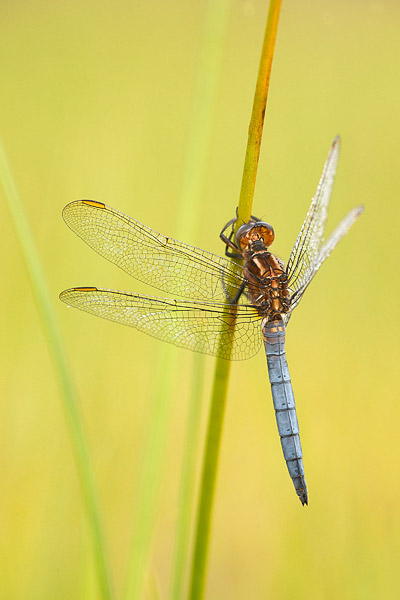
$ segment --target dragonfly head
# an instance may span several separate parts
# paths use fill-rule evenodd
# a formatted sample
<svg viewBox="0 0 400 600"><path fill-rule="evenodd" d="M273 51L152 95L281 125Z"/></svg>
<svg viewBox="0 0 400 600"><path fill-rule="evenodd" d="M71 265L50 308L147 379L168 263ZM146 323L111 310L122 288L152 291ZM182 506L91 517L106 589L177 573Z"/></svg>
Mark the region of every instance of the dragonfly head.
<svg viewBox="0 0 400 600"><path fill-rule="evenodd" d="M249 221L249 222L239 227L235 236L235 241L238 248L243 252L250 252L270 246L274 240L274 231L271 225L265 222L259 221Z"/></svg>

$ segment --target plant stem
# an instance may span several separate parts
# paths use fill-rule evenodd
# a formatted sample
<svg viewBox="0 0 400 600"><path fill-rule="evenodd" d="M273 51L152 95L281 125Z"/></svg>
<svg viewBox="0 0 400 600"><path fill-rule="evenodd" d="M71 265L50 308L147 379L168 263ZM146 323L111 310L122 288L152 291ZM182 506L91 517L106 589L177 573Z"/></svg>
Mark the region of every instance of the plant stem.
<svg viewBox="0 0 400 600"><path fill-rule="evenodd" d="M194 237L200 218L203 191L216 102L224 51L224 41L228 27L231 4L231 0L208 0L204 17L203 34L198 63L196 88L194 92L192 112L187 144L182 172L182 190L178 211L178 233L183 232L189 240ZM190 550L193 532L193 517L195 510L197 475L197 460L200 449L201 416L203 409L203 388L205 357L195 353L193 360L192 379L185 428L185 436L177 510L177 519L170 590L170 599L175 600L187 599L187 588L191 557Z"/></svg>
<svg viewBox="0 0 400 600"><path fill-rule="evenodd" d="M206 580L207 562L210 537L211 517L215 493L216 481L228 385L228 380L231 362L218 357L216 364L207 433L206 438L199 495L199 499L189 595L190 600L201 600L204 596ZM238 218L236 224L236 228L250 219L255 186L269 83L281 4L281 0L271 0L269 10L260 63L250 124L238 210ZM236 317L232 310L232 320Z"/></svg>
<svg viewBox="0 0 400 600"><path fill-rule="evenodd" d="M238 211L238 219L236 225L238 227L250 219L256 180L263 128L266 105L276 38L281 5L281 0L271 0L269 9L255 92L253 107L248 134L248 139L243 172Z"/></svg>
<svg viewBox="0 0 400 600"><path fill-rule="evenodd" d="M170 422L171 401L168 392L172 386L172 375L174 371L174 355L166 349L160 347L158 361L158 374L154 384L149 421L147 427L146 439L137 490L137 508L134 521L134 532L128 567L126 586L122 597L126 600L138 600L145 597L145 591L149 584L149 558L153 541L155 528L157 521L157 512L160 494L166 450L166 443Z"/></svg>
<svg viewBox="0 0 400 600"><path fill-rule="evenodd" d="M112 597L111 584L109 576L101 524L101 519L93 469L90 459L88 446L75 388L68 364L62 340L39 255L9 166L3 147L0 142L0 181L3 187L8 208L11 215L16 234L39 313L43 329L53 363L66 417L72 449L75 456L75 460L88 522L90 538L94 556L100 593L103 600L108 600Z"/></svg>
<svg viewBox="0 0 400 600"><path fill-rule="evenodd" d="M231 361L218 358L215 371L209 418L205 446L197 521L196 534L193 557L189 599L194 600L200 600L204 595L205 586L211 516L215 492L217 470L220 448L229 376Z"/></svg>

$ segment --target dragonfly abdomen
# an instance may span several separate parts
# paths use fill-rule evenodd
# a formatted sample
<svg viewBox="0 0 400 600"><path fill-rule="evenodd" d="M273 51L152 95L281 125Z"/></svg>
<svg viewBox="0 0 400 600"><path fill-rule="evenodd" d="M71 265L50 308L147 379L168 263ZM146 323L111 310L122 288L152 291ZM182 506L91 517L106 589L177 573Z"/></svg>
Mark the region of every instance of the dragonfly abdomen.
<svg viewBox="0 0 400 600"><path fill-rule="evenodd" d="M285 352L285 329L282 321L275 320L265 323L263 329L264 341L267 358L268 370L278 429L281 440L282 449L289 473L297 493L303 505L308 503L307 487L305 481L301 447L295 403Z"/></svg>

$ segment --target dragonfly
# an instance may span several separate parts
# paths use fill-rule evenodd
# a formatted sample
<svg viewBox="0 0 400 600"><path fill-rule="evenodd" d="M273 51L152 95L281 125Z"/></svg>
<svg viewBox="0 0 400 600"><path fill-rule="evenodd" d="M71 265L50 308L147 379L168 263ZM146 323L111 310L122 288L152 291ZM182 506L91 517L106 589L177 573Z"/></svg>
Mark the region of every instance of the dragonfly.
<svg viewBox="0 0 400 600"><path fill-rule="evenodd" d="M315 195L286 264L269 250L275 235L271 225L254 217L239 226L235 234L236 218L227 223L220 234L227 256L223 257L163 235L127 215L100 202L89 200L80 200L69 203L63 210L63 217L67 225L99 254L141 282L180 298L165 298L94 287L75 287L61 292L60 299L68 305L100 317L129 326L159 339L190 350L231 360L249 359L264 345L275 413L284 458L297 495L304 506L309 503L295 401L285 351L285 331L291 316L318 270L363 211L363 206L357 206L347 214L325 242L324 235L329 205L339 154L339 136L332 143ZM242 259L234 262L231 257Z"/></svg>

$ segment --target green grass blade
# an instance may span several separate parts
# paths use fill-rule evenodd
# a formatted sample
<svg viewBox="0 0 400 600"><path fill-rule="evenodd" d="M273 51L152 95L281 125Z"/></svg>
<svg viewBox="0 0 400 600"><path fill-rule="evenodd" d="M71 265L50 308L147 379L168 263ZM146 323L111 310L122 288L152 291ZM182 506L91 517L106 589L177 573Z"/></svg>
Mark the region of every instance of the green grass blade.
<svg viewBox="0 0 400 600"><path fill-rule="evenodd" d="M200 490L200 496L196 528L196 537L193 556L189 598L193 600L201 599L204 594L206 575L206 565L208 556L211 516L215 494L216 480L226 402L231 362L227 360L217 359L214 378L214 383L206 439Z"/></svg>
<svg viewBox="0 0 400 600"><path fill-rule="evenodd" d="M203 462L203 467L200 487L195 540L194 546L190 587L190 600L201 600L204 596L206 582L207 560L209 548L211 521L223 425L230 368L230 362L222 359L217 359ZM271 69L280 11L281 0L271 0L269 10L256 87L250 124L238 210L238 218L236 224L236 228L250 219L256 179Z"/></svg>
<svg viewBox="0 0 400 600"><path fill-rule="evenodd" d="M201 53L188 140L182 172L182 190L177 212L177 238L193 239L201 204L201 193L211 134L212 114L214 109L223 49L222 39L227 25L230 0L210 0L207 12ZM162 348L156 371L159 384L153 399L153 421L150 426L147 445L144 454L143 475L140 482L137 514L135 518L135 532L127 574L127 583L124 597L128 600L140 598L143 594L149 569L149 560L156 518L157 496L159 491L169 418L167 407L171 405L172 374L177 372L176 351ZM195 356L191 391L178 504L170 596L175 599L183 597L191 533L190 523L192 515L195 481L195 467L200 424L201 392L205 357Z"/></svg>
<svg viewBox="0 0 400 600"><path fill-rule="evenodd" d="M170 392L172 385L172 375L174 371L174 357L173 350L168 347L162 347L160 352L155 370L157 374L150 413L149 422L138 485L137 509L133 525L134 532L130 554L124 598L131 600L143 599L151 577L151 572L149 568L149 558L152 545L155 526L158 500L163 468L169 422L170 404Z"/></svg>
<svg viewBox="0 0 400 600"><path fill-rule="evenodd" d="M194 96L182 174L182 189L178 211L178 234L184 236L189 240L195 235L198 218L202 205L202 193L212 130L212 118L215 107L223 57L224 41L228 25L229 11L231 0L209 0L205 18L202 44L200 52L196 86Z"/></svg>
<svg viewBox="0 0 400 600"><path fill-rule="evenodd" d="M193 513L195 486L196 460L199 444L204 376L204 356L195 354L193 366L191 392L188 415L186 422L186 429L178 504L174 552L173 557L172 582L170 597L174 600L181 600L186 597L185 588L185 580L189 562L189 553L192 531L191 522Z"/></svg>
<svg viewBox="0 0 400 600"><path fill-rule="evenodd" d="M101 522L101 518L95 483L93 468L90 460L87 440L85 434L77 397L68 364L61 336L41 263L31 231L2 145L0 142L0 179L30 282L31 287L40 316L43 329L53 363L68 426L71 443L75 458L87 519L101 597L106 600L112 599L111 585L106 557Z"/></svg>
<svg viewBox="0 0 400 600"><path fill-rule="evenodd" d="M201 198L203 189L212 129L212 116L214 112L222 65L224 42L228 24L231 0L209 0L206 11L203 34L191 120L182 176L182 190L180 204L178 211L179 215L178 231L190 239L195 236L195 229L201 208ZM174 600L182 600L187 597L185 586L190 563L189 553L192 530L191 522L194 511L194 504L196 477L196 461L199 445L205 358L200 355L195 355L193 361L192 381L186 425L186 429L178 501L177 520L170 588L170 597Z"/></svg>
<svg viewBox="0 0 400 600"><path fill-rule="evenodd" d="M249 129L239 202L236 228L250 219L255 187L260 152L266 106L276 39L280 13L281 4L281 0L270 0L269 10L260 61L251 117Z"/></svg>

